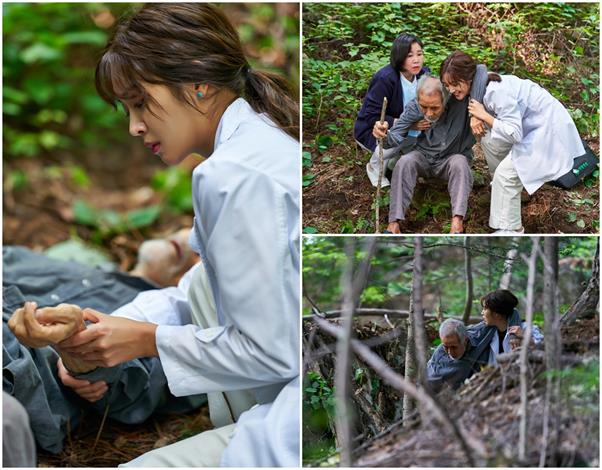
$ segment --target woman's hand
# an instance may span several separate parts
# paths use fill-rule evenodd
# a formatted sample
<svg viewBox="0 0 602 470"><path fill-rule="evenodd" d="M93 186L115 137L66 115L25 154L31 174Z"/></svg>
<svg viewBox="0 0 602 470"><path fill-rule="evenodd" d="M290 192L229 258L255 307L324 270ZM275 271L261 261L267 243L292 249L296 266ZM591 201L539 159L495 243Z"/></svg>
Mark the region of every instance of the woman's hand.
<svg viewBox="0 0 602 470"><path fill-rule="evenodd" d="M37 348L56 344L77 332L86 329L83 320L83 312L79 306L68 304L61 304L56 307L49 307L36 310L38 305L33 302L26 302L22 308L16 310L8 321L8 326L22 344L30 347Z"/></svg>
<svg viewBox="0 0 602 470"><path fill-rule="evenodd" d="M84 320L94 322L85 329L59 344L60 350L100 367L110 367L138 357L151 357L158 356L155 337L157 325L150 323L136 321L120 317L115 317L101 313L91 309L83 309Z"/></svg>
<svg viewBox="0 0 602 470"><path fill-rule="evenodd" d="M486 131L486 129L483 121L473 116L470 119L470 125L472 132L475 137L480 137L484 135Z"/></svg>
<svg viewBox="0 0 602 470"><path fill-rule="evenodd" d="M386 137L388 128L388 122L386 121L382 121L384 122L377 121L374 126L373 129L373 136L377 139L381 139Z"/></svg>
<svg viewBox="0 0 602 470"><path fill-rule="evenodd" d="M422 130L427 130L431 127L431 123L425 119L420 120L414 123L410 126L410 129L415 130L424 131Z"/></svg>
<svg viewBox="0 0 602 470"><path fill-rule="evenodd" d="M473 117L479 119L492 127L493 121L493 117L488 113L483 105L477 101L473 99L469 100L468 108L469 114Z"/></svg>
<svg viewBox="0 0 602 470"><path fill-rule="evenodd" d="M86 400L93 403L101 399L105 395L108 390L108 384L104 381L91 382L87 380L77 379L71 376L69 372L65 367L61 359L59 359L57 363L58 373L59 378L64 385L75 390L73 391Z"/></svg>

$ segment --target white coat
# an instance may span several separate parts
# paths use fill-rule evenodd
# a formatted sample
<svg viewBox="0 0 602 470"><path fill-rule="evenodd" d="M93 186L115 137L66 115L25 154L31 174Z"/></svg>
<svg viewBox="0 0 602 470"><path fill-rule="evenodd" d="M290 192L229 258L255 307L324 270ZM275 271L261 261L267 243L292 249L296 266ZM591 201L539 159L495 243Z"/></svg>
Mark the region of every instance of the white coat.
<svg viewBox="0 0 602 470"><path fill-rule="evenodd" d="M497 365L497 356L499 353L499 334L494 334L490 343L489 349L488 365ZM531 334L531 340L533 343L538 344L542 342L544 338L542 333L537 325L532 325ZM507 331L502 343L503 353L511 352L512 350L510 346L510 336ZM521 327L524 333L527 325L525 321L521 322Z"/></svg>
<svg viewBox="0 0 602 470"><path fill-rule="evenodd" d="M491 134L492 138L501 140L512 144L510 155L519 177L526 190L532 194L545 183L556 179L572 170L574 158L584 154L585 150L573 120L562 104L543 88L529 80L524 80L512 75L501 75L501 82L490 82L487 87L483 102L487 111L495 117Z"/></svg>
<svg viewBox="0 0 602 470"><path fill-rule="evenodd" d="M180 281L181 287L140 294L138 304L172 305L172 315L161 323L156 332L157 347L170 390L176 396L230 390L253 389L259 405L241 415L233 437L222 458L222 464L229 466L299 466L299 424L300 404L299 363L299 260L300 252L299 189L300 173L299 144L264 116L256 114L245 100L239 98L227 108L217 129L213 154L193 171L193 198L195 221L190 240L192 248L200 254L208 275L216 306L219 327L203 329L191 323L190 310L183 293L193 277L190 272Z"/></svg>

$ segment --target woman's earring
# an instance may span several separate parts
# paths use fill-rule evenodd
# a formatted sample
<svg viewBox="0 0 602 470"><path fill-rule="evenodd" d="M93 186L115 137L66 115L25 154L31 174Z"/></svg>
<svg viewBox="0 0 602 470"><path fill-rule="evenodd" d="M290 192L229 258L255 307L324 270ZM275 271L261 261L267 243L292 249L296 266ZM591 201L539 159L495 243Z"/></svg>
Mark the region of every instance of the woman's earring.
<svg viewBox="0 0 602 470"><path fill-rule="evenodd" d="M204 97L204 93L200 91L197 91L197 96L198 98L202 98Z"/></svg>

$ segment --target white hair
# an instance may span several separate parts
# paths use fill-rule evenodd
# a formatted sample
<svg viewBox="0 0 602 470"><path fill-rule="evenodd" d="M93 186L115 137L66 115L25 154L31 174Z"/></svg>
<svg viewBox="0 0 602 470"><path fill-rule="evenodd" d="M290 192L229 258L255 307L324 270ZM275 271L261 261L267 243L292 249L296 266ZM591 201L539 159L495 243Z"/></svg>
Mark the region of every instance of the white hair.
<svg viewBox="0 0 602 470"><path fill-rule="evenodd" d="M461 344L465 342L466 336L466 328L463 322L459 320L455 319L448 319L441 323L439 330L439 334L440 338L448 337L453 334L456 334Z"/></svg>
<svg viewBox="0 0 602 470"><path fill-rule="evenodd" d="M445 105L449 98L449 93L442 83L438 78L426 74L418 79L416 91L416 96L418 97L422 94L429 96L434 94L439 93L442 99L443 106Z"/></svg>

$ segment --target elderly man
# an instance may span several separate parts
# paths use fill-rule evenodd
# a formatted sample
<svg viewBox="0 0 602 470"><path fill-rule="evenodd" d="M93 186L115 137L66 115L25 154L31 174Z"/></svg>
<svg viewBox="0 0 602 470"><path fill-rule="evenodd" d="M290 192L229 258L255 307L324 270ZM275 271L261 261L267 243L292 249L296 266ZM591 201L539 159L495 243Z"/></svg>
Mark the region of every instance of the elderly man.
<svg viewBox="0 0 602 470"><path fill-rule="evenodd" d="M455 319L448 319L440 324L439 333L441 343L437 348L427 364L427 382L433 391L439 392L444 384L448 384L451 388L456 389L468 378L489 363L490 346L493 339L497 337L497 328L484 322L466 327L462 321ZM520 325L520 317L518 312L515 308L507 322L509 326Z"/></svg>
<svg viewBox="0 0 602 470"><path fill-rule="evenodd" d="M427 381L432 390L436 392L440 391L445 382L454 389L458 388L465 380L480 370L482 366L487 364L489 339L486 344L482 344L478 337L484 333L484 329L479 329L475 331L468 330L461 321L454 319L447 319L441 325L439 331L441 342L433 354L427 365Z"/></svg>
<svg viewBox="0 0 602 470"><path fill-rule="evenodd" d="M387 229L388 233L401 233L400 222L404 220L413 195L418 176L439 178L447 181L452 207L451 233L464 233L463 221L466 214L468 197L472 187L473 179L470 168L472 150L475 140L470 128L470 123L467 108L467 98L460 100L450 97L439 79L429 76L423 76L418 82L416 100L412 100L389 131L387 122L376 122L372 134L377 138L383 138L384 148L399 147L407 137L412 125L424 119L431 123L430 128L422 132L418 138L414 150L402 156L395 166L391 182L389 221Z"/></svg>

